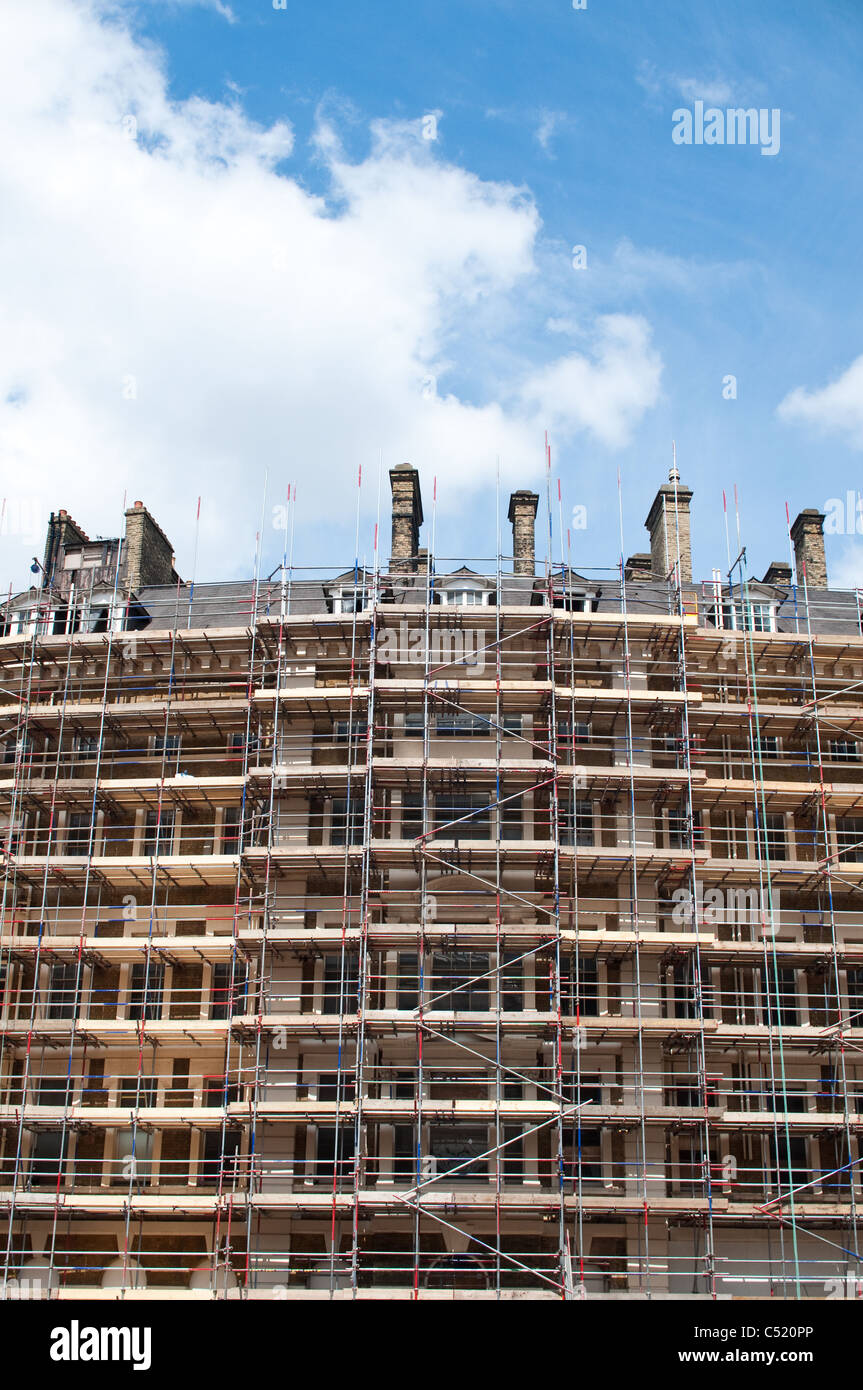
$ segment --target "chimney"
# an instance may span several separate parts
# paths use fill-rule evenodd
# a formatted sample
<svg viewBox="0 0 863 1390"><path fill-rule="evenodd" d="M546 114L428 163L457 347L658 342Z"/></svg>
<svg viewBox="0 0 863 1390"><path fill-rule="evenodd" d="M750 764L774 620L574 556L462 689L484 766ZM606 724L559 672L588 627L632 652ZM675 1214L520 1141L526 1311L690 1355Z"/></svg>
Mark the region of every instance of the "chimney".
<svg viewBox="0 0 863 1390"><path fill-rule="evenodd" d="M805 581L808 587L818 589L827 588L828 584L823 529L825 515L814 508L808 508L800 512L791 527L791 536L794 547L798 584L802 585Z"/></svg>
<svg viewBox="0 0 863 1390"><path fill-rule="evenodd" d="M510 495L508 517L513 529L513 571L515 575L535 576L535 520L538 503L538 495L528 490L519 490Z"/></svg>
<svg viewBox="0 0 863 1390"><path fill-rule="evenodd" d="M52 512L49 518L43 562L43 571L47 583L56 578L55 570L58 561L67 549L73 549L87 543L90 538L71 517L66 509L59 509L56 515Z"/></svg>
<svg viewBox="0 0 863 1390"><path fill-rule="evenodd" d="M692 575L690 524L690 504L693 491L680 482L680 476L675 466L669 471L669 481L661 486L654 500L645 524L650 534L652 576L658 579L666 579L677 561L679 548L680 568L679 583L691 583Z"/></svg>
<svg viewBox="0 0 863 1390"><path fill-rule="evenodd" d="M390 474L392 494L392 540L390 569L395 572L415 572L417 567L419 528L423 521L423 515L418 472L409 463L405 462L391 469Z"/></svg>
<svg viewBox="0 0 863 1390"><path fill-rule="evenodd" d="M173 549L170 541L140 500L125 511L124 577L127 588L134 593L147 585L165 585L174 582L177 577L173 567Z"/></svg>
<svg viewBox="0 0 863 1390"><path fill-rule="evenodd" d="M652 577L652 558L650 553L636 553L629 557L624 563L624 576L626 581L648 582Z"/></svg>
<svg viewBox="0 0 863 1390"><path fill-rule="evenodd" d="M791 565L787 562L772 561L769 565L762 582L782 587L790 587L792 580L792 572Z"/></svg>

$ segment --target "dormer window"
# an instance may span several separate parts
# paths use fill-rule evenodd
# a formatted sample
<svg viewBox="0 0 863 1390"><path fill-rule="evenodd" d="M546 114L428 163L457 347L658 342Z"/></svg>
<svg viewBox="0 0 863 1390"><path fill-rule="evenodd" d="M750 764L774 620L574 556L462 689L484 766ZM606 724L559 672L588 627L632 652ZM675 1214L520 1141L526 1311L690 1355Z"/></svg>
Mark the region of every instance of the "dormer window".
<svg viewBox="0 0 863 1390"><path fill-rule="evenodd" d="M732 602L727 600L723 604L723 627L729 630L767 632L775 630L774 607L768 602L745 599Z"/></svg>
<svg viewBox="0 0 863 1390"><path fill-rule="evenodd" d="M440 587L441 603L450 606L487 606L493 601L493 589L487 588L476 582L469 580L454 580Z"/></svg>
<svg viewBox="0 0 863 1390"><path fill-rule="evenodd" d="M553 606L569 612L579 612L590 613L596 611L596 600L595 595L583 591L569 590L567 592L555 591L553 597Z"/></svg>
<svg viewBox="0 0 863 1390"><path fill-rule="evenodd" d="M333 612L345 614L358 613L363 611L366 605L367 596L362 589L353 587L344 587L333 594Z"/></svg>

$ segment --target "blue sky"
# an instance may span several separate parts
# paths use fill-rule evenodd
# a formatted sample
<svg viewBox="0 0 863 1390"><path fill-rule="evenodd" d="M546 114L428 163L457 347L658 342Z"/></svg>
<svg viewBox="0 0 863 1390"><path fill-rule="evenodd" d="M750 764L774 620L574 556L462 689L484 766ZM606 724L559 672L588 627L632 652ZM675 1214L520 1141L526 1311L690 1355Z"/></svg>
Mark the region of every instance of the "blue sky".
<svg viewBox="0 0 863 1390"><path fill-rule="evenodd" d="M283 542L271 524L272 506L297 479L296 559L337 564L353 557L357 466L365 466L360 552L369 556L378 470L410 457L421 469L429 517L432 475L438 476L437 552L489 556L495 549L495 474L499 457L504 518L509 487L542 484L542 428L549 428L566 507L587 505L588 529L572 533L572 561L584 570L618 560L616 469L622 470L626 553L647 547L643 521L676 439L681 475L694 489L694 565L700 578L726 560L720 493L738 486L752 572L788 555L783 515L863 487L863 320L860 277L863 9L858 0L591 1L580 11L567 0L286 0L229 0L103 4L90 0L12 0L3 21L18 157L0 165L14 209L3 258L34 261L4 305L10 338L0 360L0 440L11 463L4 580L22 583L23 519L65 505L90 532L115 533L123 495L142 497L175 541L181 572L190 571L197 494L203 495L199 578L248 573L263 504L266 568L276 562ZM700 99L707 105L780 109L781 147L773 158L751 145L675 145L671 113ZM830 536L827 559L835 582L863 584L858 540ZM44 65L39 96L14 82L14 68L37 50ZM282 248L258 272L271 229ZM121 145L124 113L134 113L138 132ZM437 139L423 140L422 120L434 113ZM587 267L572 267L573 246L586 247ZM736 377L736 400L722 396L726 376Z"/></svg>

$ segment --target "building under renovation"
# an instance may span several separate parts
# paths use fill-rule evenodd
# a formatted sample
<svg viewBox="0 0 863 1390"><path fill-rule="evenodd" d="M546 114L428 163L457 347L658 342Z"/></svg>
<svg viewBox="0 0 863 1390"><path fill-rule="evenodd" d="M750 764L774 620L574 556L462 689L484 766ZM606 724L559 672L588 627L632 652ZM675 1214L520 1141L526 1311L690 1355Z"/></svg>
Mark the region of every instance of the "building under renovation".
<svg viewBox="0 0 863 1390"><path fill-rule="evenodd" d="M859 593L829 589L820 511L803 510L789 529L792 557L751 578L744 550L708 580L692 580L689 491L674 470L648 510L649 547L592 577L535 548L538 494L512 493L504 556L454 567L420 546L423 511L418 473L407 463L392 469L392 541L373 562L224 583L183 583L166 536L140 501L126 511L124 537L93 542L65 510L53 515L32 588L2 605L0 719L3 878L0 976L0 1286L7 1297L220 1299L841 1298L858 1292L863 1115L863 642ZM544 497L539 529L562 539Z"/></svg>

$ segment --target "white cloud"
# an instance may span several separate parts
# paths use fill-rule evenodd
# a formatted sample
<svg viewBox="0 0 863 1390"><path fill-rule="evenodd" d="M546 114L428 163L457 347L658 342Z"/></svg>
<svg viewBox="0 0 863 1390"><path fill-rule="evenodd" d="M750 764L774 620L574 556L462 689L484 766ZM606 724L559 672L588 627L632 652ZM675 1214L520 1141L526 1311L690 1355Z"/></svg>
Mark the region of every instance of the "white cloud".
<svg viewBox="0 0 863 1390"><path fill-rule="evenodd" d="M643 319L621 315L609 315L599 319L593 358L575 353L555 361L532 375L523 388L523 397L529 409L534 409L553 429L567 435L578 429L588 430L607 446L622 447L630 437L633 426L658 398L662 366L658 353L651 347L649 326Z"/></svg>
<svg viewBox="0 0 863 1390"><path fill-rule="evenodd" d="M543 152L551 157L551 142L557 130L566 119L564 113L544 109L539 114L539 122L535 132L535 137Z"/></svg>
<svg viewBox="0 0 863 1390"><path fill-rule="evenodd" d="M698 76L687 76L659 71L654 65L643 59L636 72L636 80L651 99L658 100L671 91L690 103L700 99L707 105L725 106L735 100L735 93L732 83L717 73L710 77Z"/></svg>
<svg viewBox="0 0 863 1390"><path fill-rule="evenodd" d="M863 354L853 361L837 379L823 388L809 391L801 386L790 392L779 405L777 412L780 418L791 423L806 424L827 432L844 435L853 447L863 448Z"/></svg>
<svg viewBox="0 0 863 1390"><path fill-rule="evenodd" d="M722 106L732 102L734 95L731 85L721 78L706 79L686 77L676 77L671 80L676 89L685 100L691 102L701 100L708 105Z"/></svg>
<svg viewBox="0 0 863 1390"><path fill-rule="evenodd" d="M195 7L211 9L220 15L231 23L237 23L236 16L226 0L150 0L150 3L159 3L167 7L181 8L186 7ZM125 0L125 3L134 3L134 0Z"/></svg>
<svg viewBox="0 0 863 1390"><path fill-rule="evenodd" d="M471 359L473 399L461 400L452 386L459 326L477 319L518 321L525 284L537 291L540 220L530 193L443 162L439 146L421 138L421 122L375 125L368 156L351 164L332 126L321 124L315 153L329 181L327 197L311 193L289 169L294 136L286 121L261 129L237 102L170 101L160 55L137 42L100 0L8 0L0 9L0 201L0 255L7 271L0 299L0 435L10 498L7 519L66 506L90 533L117 534L122 497L143 498L174 542L182 573L189 569L196 496L203 495L199 577L248 572L266 466L274 502L298 478L302 524L321 522L345 510L358 463L412 461L438 475L440 508L460 509L469 491L491 483L499 455L504 483L529 483L541 466L541 430L547 423L562 440L585 430L610 448L622 444L657 396L660 366L644 323L618 316L581 329L595 344L591 355L569 355L538 370L528 356L516 357L511 379L503 380ZM4 575L18 583L38 536L4 546Z"/></svg>

